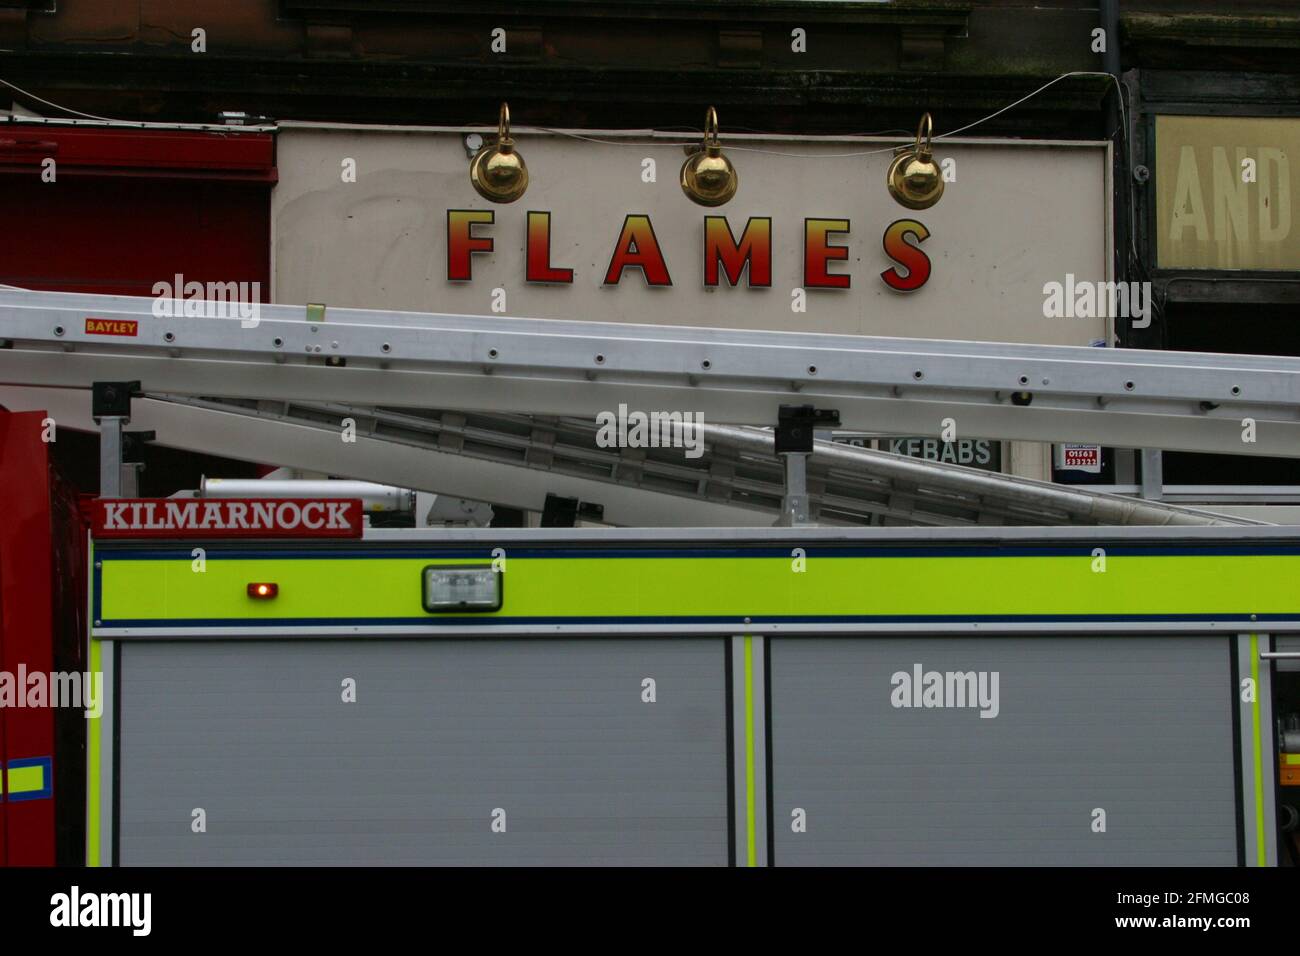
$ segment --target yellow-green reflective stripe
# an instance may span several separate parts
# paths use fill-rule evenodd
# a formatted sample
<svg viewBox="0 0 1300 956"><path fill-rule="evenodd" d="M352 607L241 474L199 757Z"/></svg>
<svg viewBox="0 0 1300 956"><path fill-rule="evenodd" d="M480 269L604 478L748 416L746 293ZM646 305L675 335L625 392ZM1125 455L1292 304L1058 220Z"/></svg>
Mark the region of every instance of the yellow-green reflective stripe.
<svg viewBox="0 0 1300 956"><path fill-rule="evenodd" d="M101 776L100 771L102 718L88 718L87 737L88 770L86 795L87 805L86 866L96 867L100 865L100 821ZM91 639L89 650L89 665L91 673L102 673L102 646L100 641Z"/></svg>
<svg viewBox="0 0 1300 956"><path fill-rule="evenodd" d="M1105 573L1094 573L1089 556L1009 557L812 557L804 574L792 574L788 558L669 557L661 558L510 558L503 580L503 615L537 617L736 616L825 615L1035 615L1289 613L1300 611L1293 583L1300 574L1300 555L1117 555L1109 558ZM205 572L195 572L189 558L167 560L103 560L102 616L109 620L427 617L421 603L421 571L427 564L482 563L482 559L368 558L207 559ZM273 580L281 586L276 600L256 602L246 596L246 583Z"/></svg>
<svg viewBox="0 0 1300 956"><path fill-rule="evenodd" d="M755 749L754 726L753 677L753 636L745 636L744 643L745 724L746 744L746 790L747 866L757 866L755 814Z"/></svg>
<svg viewBox="0 0 1300 956"><path fill-rule="evenodd" d="M1258 639L1257 634L1251 634L1250 650L1252 683L1254 687L1254 697L1252 706L1253 754L1254 759L1255 801L1257 849L1257 866L1266 866L1267 860L1265 825L1265 814L1263 760L1260 720L1260 693Z"/></svg>
<svg viewBox="0 0 1300 956"><path fill-rule="evenodd" d="M41 791L46 788L46 784L44 767L39 765L20 767L11 767L6 770L7 784L7 792L11 795Z"/></svg>

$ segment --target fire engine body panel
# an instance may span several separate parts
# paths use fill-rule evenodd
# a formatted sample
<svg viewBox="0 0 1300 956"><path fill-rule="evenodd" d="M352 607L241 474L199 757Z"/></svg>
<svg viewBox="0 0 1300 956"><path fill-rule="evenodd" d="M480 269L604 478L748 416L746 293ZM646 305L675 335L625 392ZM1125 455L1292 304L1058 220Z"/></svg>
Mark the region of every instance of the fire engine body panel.
<svg viewBox="0 0 1300 956"><path fill-rule="evenodd" d="M701 864L1111 864L1266 865L1276 862L1274 753L1267 654L1277 635L1300 631L1300 537L1287 528L1199 528L623 530L367 530L363 537L97 539L92 560L92 665L105 668L109 699L89 738L88 861L95 865L304 863ZM490 592L482 610L439 610L431 579L457 587L462 573Z"/></svg>

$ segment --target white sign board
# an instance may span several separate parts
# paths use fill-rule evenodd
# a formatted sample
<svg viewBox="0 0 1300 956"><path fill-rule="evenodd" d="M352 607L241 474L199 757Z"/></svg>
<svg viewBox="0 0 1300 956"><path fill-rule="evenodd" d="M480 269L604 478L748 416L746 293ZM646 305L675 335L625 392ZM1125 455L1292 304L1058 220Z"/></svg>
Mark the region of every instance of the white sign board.
<svg viewBox="0 0 1300 956"><path fill-rule="evenodd" d="M1081 284L1108 279L1108 161L1104 144L936 143L936 155L949 180L939 204L919 212L899 206L885 188L893 145L883 141L728 138L723 127L723 144L739 173L739 193L723 207L707 208L689 202L678 183L684 140L585 133L598 142L516 128L514 137L531 175L527 193L514 204L493 205L472 190L464 132L319 127L289 124L277 134L279 183L273 196L273 295L277 302L520 317L1078 345L1110 337L1107 316L1046 308L1048 285Z"/></svg>

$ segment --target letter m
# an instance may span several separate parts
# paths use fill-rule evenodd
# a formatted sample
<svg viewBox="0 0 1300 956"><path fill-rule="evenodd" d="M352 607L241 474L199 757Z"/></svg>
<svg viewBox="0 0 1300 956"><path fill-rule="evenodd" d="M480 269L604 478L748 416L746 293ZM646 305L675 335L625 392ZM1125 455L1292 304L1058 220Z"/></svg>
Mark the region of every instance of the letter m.
<svg viewBox="0 0 1300 956"><path fill-rule="evenodd" d="M123 926L129 926L131 922L132 906L130 896L126 893L113 894L105 893L102 897L102 913L101 925L114 927Z"/></svg>
<svg viewBox="0 0 1300 956"><path fill-rule="evenodd" d="M1104 300L1108 309L1104 317L1111 318L1124 317L1129 315L1129 288L1126 282L1100 282L1098 290L1098 305Z"/></svg>
<svg viewBox="0 0 1300 956"><path fill-rule="evenodd" d="M963 708L969 706L975 706L978 700L977 691L977 676L974 671L968 672L952 672L947 675L949 690L948 696L954 708Z"/></svg>
<svg viewBox="0 0 1300 956"><path fill-rule="evenodd" d="M705 287L719 286L719 264L725 273L730 286L738 286L746 265L749 269L749 286L765 288L771 286L771 219L755 217L748 220L739 243L735 239L725 216L707 216L705 220L705 246L704 251Z"/></svg>
<svg viewBox="0 0 1300 956"><path fill-rule="evenodd" d="M165 508L165 523L168 528L175 529L192 527L196 524L198 505L195 501L182 502L168 501Z"/></svg>
<svg viewBox="0 0 1300 956"><path fill-rule="evenodd" d="M211 301L218 304L214 317L223 318L236 316L236 311L230 307L239 301L239 283L232 282L208 282L208 296Z"/></svg>

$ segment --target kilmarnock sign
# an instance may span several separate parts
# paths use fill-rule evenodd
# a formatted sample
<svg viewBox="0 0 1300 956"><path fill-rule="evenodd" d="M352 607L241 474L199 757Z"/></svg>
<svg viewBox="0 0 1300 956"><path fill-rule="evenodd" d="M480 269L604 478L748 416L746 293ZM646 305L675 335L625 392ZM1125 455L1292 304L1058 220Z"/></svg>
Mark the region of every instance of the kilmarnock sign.
<svg viewBox="0 0 1300 956"><path fill-rule="evenodd" d="M98 499L93 502L92 523L94 537L98 539L125 538L232 538L307 537L360 538L363 526L361 501L357 499L322 498L240 499Z"/></svg>

